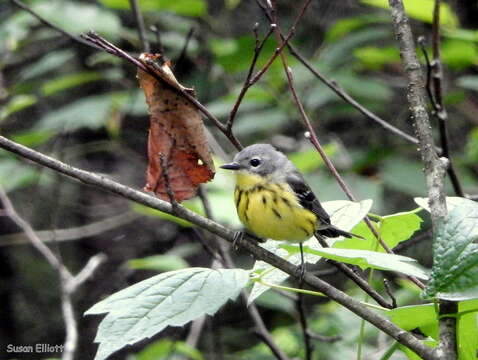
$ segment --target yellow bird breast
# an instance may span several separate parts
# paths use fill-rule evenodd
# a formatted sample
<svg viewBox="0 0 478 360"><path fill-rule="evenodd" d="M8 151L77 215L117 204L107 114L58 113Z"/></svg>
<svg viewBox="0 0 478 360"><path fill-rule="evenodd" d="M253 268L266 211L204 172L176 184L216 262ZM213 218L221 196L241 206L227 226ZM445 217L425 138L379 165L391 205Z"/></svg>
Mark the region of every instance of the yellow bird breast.
<svg viewBox="0 0 478 360"><path fill-rule="evenodd" d="M256 175L242 175L238 174L235 192L235 199L238 216L243 224L256 235L264 239L285 240L293 242L301 242L306 240L311 237L316 229L317 218L314 213L302 207L298 201L294 193L288 184L267 183L268 180Z"/></svg>

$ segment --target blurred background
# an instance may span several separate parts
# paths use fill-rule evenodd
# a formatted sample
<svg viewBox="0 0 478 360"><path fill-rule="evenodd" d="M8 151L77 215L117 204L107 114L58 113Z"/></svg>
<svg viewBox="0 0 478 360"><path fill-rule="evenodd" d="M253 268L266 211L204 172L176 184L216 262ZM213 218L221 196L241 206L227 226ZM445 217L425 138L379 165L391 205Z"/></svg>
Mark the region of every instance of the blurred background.
<svg viewBox="0 0 478 360"><path fill-rule="evenodd" d="M82 169L99 173L140 190L144 186L147 158L148 110L132 64L71 40L8 1L0 2L0 132L4 136ZM109 259L74 296L80 332L79 359L92 359L97 347L93 342L100 317L82 317L83 312L105 296L159 272L191 266L211 266L211 256L204 248L204 235L189 224L64 177L0 150L0 184L4 187L17 210L51 246L73 272L80 270L90 257L102 251ZM261 39L268 30L268 21L254 0L141 0L140 5L153 52L161 51L172 60L177 78L185 86L194 87L199 100L219 119L226 121L247 74L255 44L252 30L256 22ZM312 66L337 83L367 109L409 134L413 133L406 100L406 84L385 0L313 0L291 42ZM416 146L362 115L321 82L294 57L288 54L288 61L295 78L297 90L322 144L358 199L374 199L373 212L384 215L416 208L413 197L426 195L422 167ZM0 216L0 355L8 344L61 344L65 340L57 275L9 219ZM448 113L451 150L460 182L467 194L478 194L478 72L478 4L475 0L445 1L442 14L442 56L444 67L444 100ZM275 62L265 76L247 92L234 125L234 132L244 145L260 142L271 143L289 155L306 177L321 201L347 199L303 134L304 127L291 97L280 61ZM252 325L240 300L206 320L196 351L184 345L190 327L167 329L149 341L121 351L111 359L171 359L176 352L194 359L274 359L267 348L251 332ZM92 30L137 57L141 51L135 19L128 0L37 0L24 3L53 24L75 35ZM359 327L359 319L334 304L312 299L307 303L311 329L326 336L343 335L339 342L320 342L316 348L317 359L347 359L354 355L357 334L346 330ZM302 357L303 347L294 301L270 291L257 300L260 311L278 343L292 357ZM214 218L229 226L240 228L232 199L232 177L219 170L214 180L205 186ZM406 2L415 36L424 36L430 46L433 0L415 0ZM422 229L400 252L413 254L424 265L430 266L429 222L424 211ZM228 160L235 152L229 141L206 120L217 165ZM278 14L283 32L287 32L300 8L300 2L278 0ZM266 43L256 68L263 66L277 46L272 36ZM231 253L238 266L250 267L254 260L242 252ZM416 290L403 288L395 294L406 301L418 301ZM348 288L343 278L335 273L325 278L341 288ZM199 199L186 201L187 207L204 214ZM365 351L374 351L377 331L368 326L366 334L375 341ZM32 358L31 354L5 354L6 358ZM448 183L447 194L455 195Z"/></svg>

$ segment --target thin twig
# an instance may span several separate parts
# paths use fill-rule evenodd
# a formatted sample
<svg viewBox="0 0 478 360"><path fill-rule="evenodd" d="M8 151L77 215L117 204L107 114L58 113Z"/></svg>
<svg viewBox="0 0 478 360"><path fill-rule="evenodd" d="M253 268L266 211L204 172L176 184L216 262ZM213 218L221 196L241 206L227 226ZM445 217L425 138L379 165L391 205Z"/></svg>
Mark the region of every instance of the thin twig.
<svg viewBox="0 0 478 360"><path fill-rule="evenodd" d="M172 206L173 212L175 212L178 206L178 203L175 198L173 190L172 191L169 175L169 158L167 161L165 154L160 152L159 156L161 171L161 172L165 186L167 195ZM154 189L154 192L156 192L156 189Z"/></svg>
<svg viewBox="0 0 478 360"><path fill-rule="evenodd" d="M179 55L175 62L174 67L174 69L180 69L182 64L184 61L186 57L188 48L193 35L195 31L195 27L191 27L186 36L185 42Z"/></svg>
<svg viewBox="0 0 478 360"><path fill-rule="evenodd" d="M427 186L432 225L432 229L436 234L436 228L447 214L444 187L444 175L448 164L446 158L439 158L434 148L434 142L426 107L424 88L424 82L419 62L416 54L414 41L408 19L405 12L402 0L389 0L393 25L400 48L401 58L408 82L407 97L417 136L420 142L419 148L423 163ZM437 351L441 359L457 359L456 340L456 303L450 302L440 302L440 314L450 314L450 317L444 316L440 318L440 345ZM435 4L435 19L439 13L439 0Z"/></svg>
<svg viewBox="0 0 478 360"><path fill-rule="evenodd" d="M346 264L333 260L328 259L327 262L334 266L351 280L380 305L385 308L392 308L393 306L386 301L363 277L358 274L350 267ZM324 238L316 234L316 238L322 247L327 248L328 245Z"/></svg>
<svg viewBox="0 0 478 360"><path fill-rule="evenodd" d="M367 109L357 101L349 94L334 80L330 80L326 77L317 69L312 66L295 47L290 41L287 43L287 47L291 55L296 58L315 76L347 103L348 103L369 119L376 122L386 129L408 141L413 144L418 144L418 140L414 137L395 127L371 111ZM270 22L272 22L272 20L267 12L264 5L258 0L255 2L262 8L263 12ZM281 40L284 41L285 37L281 32Z"/></svg>
<svg viewBox="0 0 478 360"><path fill-rule="evenodd" d="M94 32L89 32L86 34L82 34L82 37L90 41L98 46L103 50L113 55L129 61L137 67L149 74L169 88L178 93L188 100L190 102L201 112L225 135L239 151L243 148L239 141L233 133L227 131L226 127L212 114L208 111L206 107L199 102L195 97L186 91L175 87L165 81L141 61L135 58L106 40Z"/></svg>
<svg viewBox="0 0 478 360"><path fill-rule="evenodd" d="M37 13L28 6L19 0L9 0L18 7L26 11L36 18L42 23L47 26L53 29L74 41L81 44L101 50L101 48L94 44L80 37L70 33L52 23Z"/></svg>
<svg viewBox="0 0 478 360"><path fill-rule="evenodd" d="M262 40L263 41L259 41L257 29L258 29L258 22L254 26L253 31L255 38L255 45L253 58L249 67L248 73L245 80L242 88L230 113L229 118L226 124L226 128L231 131L233 124L234 120L240 105L247 91L254 83L251 82L251 80L257 61L262 50L264 45L272 33L275 25L271 24L268 31ZM256 77L256 83L260 79Z"/></svg>
<svg viewBox="0 0 478 360"><path fill-rule="evenodd" d="M150 45L147 39L147 36L145 28L144 20L137 0L129 0L132 11L136 21L137 29L143 52L149 53L150 51Z"/></svg>
<svg viewBox="0 0 478 360"><path fill-rule="evenodd" d="M392 302L392 308L396 308L397 306L397 302L393 294L390 283L387 279L383 279L383 283L384 283L385 290L390 298Z"/></svg>
<svg viewBox="0 0 478 360"><path fill-rule="evenodd" d="M266 344L274 355L279 360L289 360L285 353L280 349L269 332L255 304L251 304L246 308L251 318L255 325L255 332L260 339ZM217 238L217 246L221 255L223 267L228 268L236 268L236 267L232 258L226 250L221 246L220 239ZM204 187L200 187L198 193L203 205L207 219L214 220L208 197ZM244 289L240 292L244 302L246 304L250 294L248 291Z"/></svg>
<svg viewBox="0 0 478 360"><path fill-rule="evenodd" d="M54 241L58 242L79 240L83 238L91 237L127 224L139 218L139 214L132 211L129 211L122 214L114 216L95 222L85 225L63 229L35 231L37 236L42 242L49 242ZM0 235L0 247L2 246L19 245L29 243L29 238L23 233L13 233L15 234Z"/></svg>
<svg viewBox="0 0 478 360"><path fill-rule="evenodd" d="M287 64L287 60L284 54L280 54L287 80L289 88L302 120L307 130L307 136L322 158L327 167L331 172L344 192L350 200L356 202L357 200L348 186L340 175L320 143L301 101L300 100L294 85L294 80L291 70ZM392 251L379 235L377 231L368 217L364 217L364 221L378 240L383 248L389 253L393 253ZM278 42L281 42L281 32L280 27L273 13L273 9L265 8L265 10L268 14L268 18L272 19L272 22L277 25L275 29L275 34ZM425 286L416 278L409 276L408 278L421 288Z"/></svg>
<svg viewBox="0 0 478 360"><path fill-rule="evenodd" d="M114 181L106 177L83 170L64 163L8 139L0 135L0 147L27 159L89 185L95 186L130 200L172 215L172 205L167 202ZM395 325L384 316L369 309L345 293L305 271L304 276L304 283L319 291L375 326L415 352L425 360L434 360L434 350L425 345L411 333L403 330ZM262 260L292 276L297 278L301 270L295 265L263 248L246 235L238 241L238 245L253 255L256 260ZM235 231L227 228L196 213L178 205L179 217L211 232L232 243L235 238Z"/></svg>
<svg viewBox="0 0 478 360"><path fill-rule="evenodd" d="M72 297L73 294L84 281L86 281L106 258L103 254L99 254L93 257L77 275L73 276L60 260L38 237L30 224L19 215L2 187L0 185L0 198L2 202L5 214L18 226L23 230L28 237L32 245L36 248L59 275L61 294L61 305L66 334L62 356L62 360L73 360L77 348L78 338L78 331Z"/></svg>
<svg viewBox="0 0 478 360"><path fill-rule="evenodd" d="M157 50L153 52L155 52L160 54L164 54L165 51L164 50L163 44L161 38L161 33L159 29L158 25L152 25L151 24L150 29L156 36L156 44Z"/></svg>
<svg viewBox="0 0 478 360"><path fill-rule="evenodd" d="M443 70L440 51L440 10L441 0L435 0L432 29L432 41L433 61L431 64L431 75L433 87L434 97L430 100L435 103L433 115L439 122L440 142L442 149L441 156L442 156L448 159L448 163L447 172L456 195L461 197L465 197L463 189L454 167L452 158L449 147L448 119L448 114L443 102Z"/></svg>
<svg viewBox="0 0 478 360"><path fill-rule="evenodd" d="M296 305L297 311L299 315L299 321L301 328L304 341L305 355L305 360L311 360L313 352L313 345L311 341L310 332L308 328L306 312L305 313L304 294L299 293L297 298ZM300 287L302 289L302 283ZM301 265L304 266L304 264Z"/></svg>

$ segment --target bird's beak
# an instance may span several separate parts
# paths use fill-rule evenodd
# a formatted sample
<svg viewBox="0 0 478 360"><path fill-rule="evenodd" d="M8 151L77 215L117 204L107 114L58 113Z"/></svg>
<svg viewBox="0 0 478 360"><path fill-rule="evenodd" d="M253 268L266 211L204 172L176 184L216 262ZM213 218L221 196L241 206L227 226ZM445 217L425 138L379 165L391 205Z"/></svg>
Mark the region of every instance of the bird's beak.
<svg viewBox="0 0 478 360"><path fill-rule="evenodd" d="M233 162L231 163L222 165L220 168L230 170L237 170L241 169L241 165L239 163Z"/></svg>

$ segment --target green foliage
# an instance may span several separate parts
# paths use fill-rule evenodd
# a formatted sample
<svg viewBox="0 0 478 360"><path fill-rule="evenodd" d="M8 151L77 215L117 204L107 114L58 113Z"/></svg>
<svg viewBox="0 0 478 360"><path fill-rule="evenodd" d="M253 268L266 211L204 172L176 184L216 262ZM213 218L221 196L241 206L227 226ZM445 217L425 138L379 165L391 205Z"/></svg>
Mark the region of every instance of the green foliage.
<svg viewBox="0 0 478 360"><path fill-rule="evenodd" d="M330 259L359 266L360 268L365 269L372 268L382 270L394 271L426 280L428 277L426 273L421 268L414 264L415 260L411 258L399 255L383 253L365 250L326 248L317 250L304 247L304 251L313 254ZM289 245L283 247L290 252L293 250L297 251L297 247L293 247Z"/></svg>
<svg viewBox="0 0 478 360"><path fill-rule="evenodd" d="M11 98L7 104L0 110L0 121L5 119L12 114L16 112L20 111L33 105L37 102L37 97L32 95L18 95Z"/></svg>
<svg viewBox="0 0 478 360"><path fill-rule="evenodd" d="M231 299L235 299L249 280L249 272L241 269L222 269L214 270L206 268L190 268L161 274L140 282L106 298L89 309L85 314L90 315L108 313L100 324L95 341L100 343L95 360L105 360L109 355L123 347L153 336L168 326L181 326L205 314L212 315L225 303Z"/></svg>
<svg viewBox="0 0 478 360"><path fill-rule="evenodd" d="M152 270L164 272L165 271L172 271L182 269L187 267L187 262L180 257L175 255L168 254L164 255L155 255L143 258L137 259L132 259L128 261L128 265L131 269L140 270Z"/></svg>
<svg viewBox="0 0 478 360"><path fill-rule="evenodd" d="M433 244L433 265L430 280L423 294L426 298L435 297L456 301L478 297L478 245L474 242L478 235L478 203L467 199L458 198L446 217L440 220L436 226L435 236Z"/></svg>
<svg viewBox="0 0 478 360"><path fill-rule="evenodd" d="M334 201L321 203L331 217L331 222L339 228L347 231L352 229L356 224L360 222L370 209L372 205L372 200L365 200L358 203L347 201ZM264 282L275 285L280 284L287 279L289 275L281 271L262 261L256 261L253 268L253 272L258 273ZM268 240L267 242L260 245L268 250L296 265L301 264L301 258L294 247L294 251L290 252L283 248L283 244L288 243L272 240ZM262 294L270 288L260 283L255 283L249 296L248 303L252 303L256 299ZM315 263L319 261L321 257L310 252L304 254L304 262ZM320 249L320 246L315 238L314 237L304 242L304 245L314 249ZM333 244L337 239L330 239L329 243Z"/></svg>
<svg viewBox="0 0 478 360"><path fill-rule="evenodd" d="M404 212L383 216L374 216L377 221L374 225L382 240L388 247L393 248L401 242L409 239L420 227L422 220L416 213L422 209L419 208L408 212ZM372 250L386 252L378 243L374 235L365 223L361 222L358 226L354 228L354 233L363 237L365 240L355 238L345 239L334 243L334 248Z"/></svg>
<svg viewBox="0 0 478 360"><path fill-rule="evenodd" d="M139 353L132 356L130 360L166 360L171 359L172 356L177 355L181 355L186 357L192 360L204 360L203 355L196 349L190 346L186 343L182 341L172 341L167 339L163 339L155 342L147 346L141 351Z"/></svg>
<svg viewBox="0 0 478 360"><path fill-rule="evenodd" d="M428 23L432 23L433 15L434 0L404 0L404 6L407 14L412 18ZM458 23L457 18L448 4L441 3L440 10L440 18L442 26L446 26L455 27ZM366 4L383 8L389 8L388 0L361 0L361 2Z"/></svg>
<svg viewBox="0 0 478 360"><path fill-rule="evenodd" d="M160 0L141 0L138 2L142 11L170 11L180 15L191 16L201 16L205 14L206 10L206 2L203 0L178 0L174 1ZM125 10L130 10L131 6L129 0L99 0L104 5L114 9Z"/></svg>
<svg viewBox="0 0 478 360"><path fill-rule="evenodd" d="M388 47L380 48L373 46L367 46L365 47L359 48L354 51L354 56L359 59L362 65L366 68L372 70L377 70L382 69L385 65L393 63L398 63L400 60L399 50L395 47L390 46Z"/></svg>

